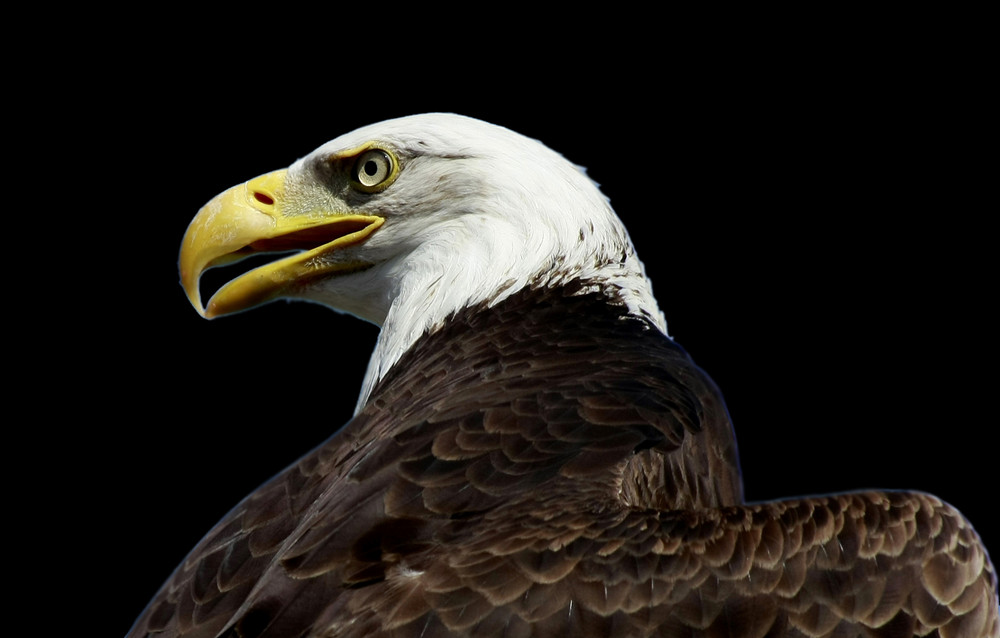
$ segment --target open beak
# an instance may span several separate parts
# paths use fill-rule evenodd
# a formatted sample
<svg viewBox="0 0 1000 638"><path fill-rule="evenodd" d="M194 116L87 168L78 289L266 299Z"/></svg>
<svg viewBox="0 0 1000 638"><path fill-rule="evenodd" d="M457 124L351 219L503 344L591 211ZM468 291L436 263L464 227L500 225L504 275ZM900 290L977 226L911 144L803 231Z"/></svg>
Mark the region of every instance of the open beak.
<svg viewBox="0 0 1000 638"><path fill-rule="evenodd" d="M385 222L382 217L341 212L312 211L308 214L285 215L283 209L284 188L287 171L282 170L266 174L223 192L205 205L190 223L183 240L179 260L181 282L192 304L203 317L210 318L245 310L292 293L318 278L339 272L357 270L371 264L327 258L330 254L363 241ZM213 295L206 306L202 306L199 283L202 273L210 268L232 263L254 254L298 251L250 271L228 282Z"/></svg>

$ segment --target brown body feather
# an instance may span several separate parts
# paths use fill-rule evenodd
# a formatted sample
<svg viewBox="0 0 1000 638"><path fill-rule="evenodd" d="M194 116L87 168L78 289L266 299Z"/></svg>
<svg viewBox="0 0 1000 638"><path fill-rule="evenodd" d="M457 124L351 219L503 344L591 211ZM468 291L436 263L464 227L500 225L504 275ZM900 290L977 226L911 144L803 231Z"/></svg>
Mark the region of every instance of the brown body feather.
<svg viewBox="0 0 1000 638"><path fill-rule="evenodd" d="M999 635L995 574L973 529L955 510L933 497L916 493L856 493L752 505L743 504L735 441L724 404L714 385L673 342L598 294L569 288L524 290L492 308L468 309L411 349L379 384L365 409L332 438L243 501L192 551L140 618L130 636L276 638L354 636L730 636L947 636L976 638Z"/></svg>

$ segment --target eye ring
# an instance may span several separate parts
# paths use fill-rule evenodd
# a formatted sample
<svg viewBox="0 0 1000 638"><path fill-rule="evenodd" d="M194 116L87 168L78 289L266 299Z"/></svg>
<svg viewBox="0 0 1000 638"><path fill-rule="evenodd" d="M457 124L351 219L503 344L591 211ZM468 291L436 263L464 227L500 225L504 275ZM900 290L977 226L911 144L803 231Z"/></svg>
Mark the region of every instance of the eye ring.
<svg viewBox="0 0 1000 638"><path fill-rule="evenodd" d="M397 172L396 163L391 155L383 149L371 148L360 154L354 164L352 175L352 179L356 187L365 192L377 192L388 186L394 178Z"/></svg>

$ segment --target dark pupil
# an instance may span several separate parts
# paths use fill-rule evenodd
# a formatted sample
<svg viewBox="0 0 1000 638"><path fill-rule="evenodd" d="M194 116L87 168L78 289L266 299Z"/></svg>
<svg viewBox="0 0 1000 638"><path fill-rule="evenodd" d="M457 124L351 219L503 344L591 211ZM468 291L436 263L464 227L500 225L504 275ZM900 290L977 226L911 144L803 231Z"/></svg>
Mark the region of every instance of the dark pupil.
<svg viewBox="0 0 1000 638"><path fill-rule="evenodd" d="M378 170L377 164L374 160L370 160L364 164L363 170L367 175L372 176L376 174Z"/></svg>

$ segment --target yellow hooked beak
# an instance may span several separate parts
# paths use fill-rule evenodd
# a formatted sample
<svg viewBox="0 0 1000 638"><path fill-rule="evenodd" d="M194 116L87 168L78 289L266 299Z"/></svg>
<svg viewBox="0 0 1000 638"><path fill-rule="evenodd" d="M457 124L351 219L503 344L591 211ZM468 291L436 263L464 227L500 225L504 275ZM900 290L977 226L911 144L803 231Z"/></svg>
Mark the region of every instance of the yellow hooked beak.
<svg viewBox="0 0 1000 638"><path fill-rule="evenodd" d="M202 208L189 225L183 240L179 260L181 282L191 302L202 316L210 318L240 311L286 296L317 278L337 272L352 271L371 265L363 262L327 259L331 253L360 243L383 224L383 217L340 212L312 211L308 214L286 215L282 210L286 170L280 170L256 178L219 194ZM301 251L255 269L229 282L215 293L206 306L202 306L199 284L202 273L209 268L229 264L255 253Z"/></svg>

